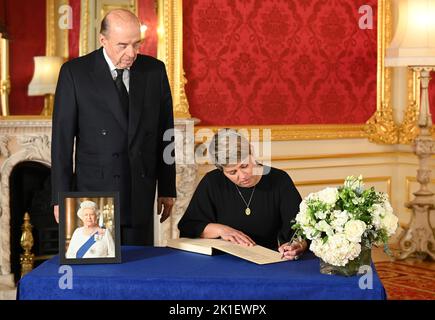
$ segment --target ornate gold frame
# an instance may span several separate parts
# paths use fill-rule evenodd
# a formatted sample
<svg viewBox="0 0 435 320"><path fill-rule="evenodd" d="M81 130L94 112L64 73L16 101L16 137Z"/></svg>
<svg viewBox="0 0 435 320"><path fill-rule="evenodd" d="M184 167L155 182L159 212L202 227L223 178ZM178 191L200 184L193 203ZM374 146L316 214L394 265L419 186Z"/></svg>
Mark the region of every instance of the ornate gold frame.
<svg viewBox="0 0 435 320"><path fill-rule="evenodd" d="M394 144L398 142L398 134L399 130L393 118L393 108L391 104L391 95L392 73L391 68L385 67L384 60L386 48L392 38L393 27L392 10L392 0L378 0L378 48L377 53L378 57L377 70L377 110L367 122L364 129L370 141L378 143Z"/></svg>
<svg viewBox="0 0 435 320"><path fill-rule="evenodd" d="M363 138L367 137L371 142L393 144L398 143L409 143L414 135L416 130L415 124L416 113L418 109L418 79L414 73L409 83L410 89L409 98L410 102L406 112L405 119L400 127L394 122L391 101L392 72L390 68L386 68L384 64L385 49L392 37L392 0L378 0L378 52L377 83L377 109L371 118L364 124L316 125L285 125L251 126L262 129L271 129L273 140L335 139ZM158 5L159 32L158 51L158 58L165 62L172 91L174 103L175 118L191 118L188 101L184 89L186 81L183 66L183 19L182 0L156 0ZM59 53L58 45L60 40L64 43L62 51L63 55L68 52L67 41L67 32L59 35L52 32L54 24L54 4L68 3L68 0L47 0L47 54ZM89 20L90 0L82 0L81 6L83 21L81 25L80 55L88 53ZM131 0L137 9L137 0ZM214 131L219 128L213 127Z"/></svg>
<svg viewBox="0 0 435 320"><path fill-rule="evenodd" d="M408 69L408 74L407 78L408 86L408 103L405 112L403 121L399 129L399 144L409 144L413 142L417 135L419 130L417 124L417 119L419 112L418 113L420 102L420 81L417 72L411 69Z"/></svg>
<svg viewBox="0 0 435 320"><path fill-rule="evenodd" d="M377 110L365 124L315 125L279 125L257 126L243 126L243 128L248 128L271 129L272 141L279 141L290 140L333 139L368 138L370 141L378 143L394 144L398 142L399 138L399 129L393 118L393 110L391 102L392 69L385 67L384 61L385 50L392 38L393 23L392 14L392 0L378 0L378 29L377 38L378 42L377 59ZM207 127L215 131L221 127ZM199 125L197 129L202 128Z"/></svg>

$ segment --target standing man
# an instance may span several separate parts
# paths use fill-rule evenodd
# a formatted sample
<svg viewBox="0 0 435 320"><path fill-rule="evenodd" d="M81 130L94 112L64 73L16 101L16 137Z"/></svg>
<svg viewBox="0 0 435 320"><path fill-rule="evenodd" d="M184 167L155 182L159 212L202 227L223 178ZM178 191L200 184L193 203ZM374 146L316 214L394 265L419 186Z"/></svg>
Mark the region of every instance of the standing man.
<svg viewBox="0 0 435 320"><path fill-rule="evenodd" d="M156 186L158 184L158 212L161 216L160 222L164 221L170 216L176 195L175 176L175 162L163 157L165 148L174 146L173 140L164 141L163 136L165 131L173 129L173 114L171 93L164 64L155 58L138 54L141 42L140 23L137 17L129 11L118 9L109 12L104 18L101 24L100 38L101 48L85 56L66 62L61 68L55 96L53 119L51 159L52 163L52 197L56 222L59 214L58 203L59 191L118 191L120 195L121 240L123 244L136 245L153 245L153 209ZM75 157L73 170L73 151L75 146Z"/></svg>

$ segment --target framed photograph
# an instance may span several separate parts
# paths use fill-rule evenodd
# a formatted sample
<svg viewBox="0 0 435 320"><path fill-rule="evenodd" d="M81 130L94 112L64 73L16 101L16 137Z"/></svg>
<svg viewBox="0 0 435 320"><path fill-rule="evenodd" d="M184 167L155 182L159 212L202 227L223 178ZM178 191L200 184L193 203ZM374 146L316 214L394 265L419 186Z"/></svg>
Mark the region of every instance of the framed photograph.
<svg viewBox="0 0 435 320"><path fill-rule="evenodd" d="M121 263L120 238L120 225L119 194L115 192L65 192L60 194L59 203L59 250L60 264L88 264L117 263Z"/></svg>

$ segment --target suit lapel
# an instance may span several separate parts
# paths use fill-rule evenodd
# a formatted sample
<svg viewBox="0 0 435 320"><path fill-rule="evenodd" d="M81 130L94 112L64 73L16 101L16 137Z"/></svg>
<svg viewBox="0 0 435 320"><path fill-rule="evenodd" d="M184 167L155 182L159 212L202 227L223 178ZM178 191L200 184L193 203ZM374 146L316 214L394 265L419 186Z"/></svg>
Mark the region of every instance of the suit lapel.
<svg viewBox="0 0 435 320"><path fill-rule="evenodd" d="M122 110L120 103L118 94L112 77L108 66L106 61L105 61L102 49L99 49L96 53L95 60L95 64L94 68L90 73L92 79L94 84L98 91L99 95L104 99L104 103L117 120L124 131L128 131L127 125L127 120L126 116Z"/></svg>
<svg viewBox="0 0 435 320"><path fill-rule="evenodd" d="M148 78L146 73L137 66L137 60L130 69L129 96L130 100L129 113L129 119L128 140L130 145L138 129L140 122L141 116L144 106L143 107L144 96L146 91L147 81Z"/></svg>

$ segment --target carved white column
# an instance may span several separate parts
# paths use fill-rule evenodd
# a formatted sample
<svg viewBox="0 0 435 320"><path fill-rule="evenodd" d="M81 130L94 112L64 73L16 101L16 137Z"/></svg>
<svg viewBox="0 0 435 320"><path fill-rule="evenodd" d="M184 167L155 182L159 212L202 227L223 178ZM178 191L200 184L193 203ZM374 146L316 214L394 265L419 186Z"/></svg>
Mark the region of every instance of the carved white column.
<svg viewBox="0 0 435 320"><path fill-rule="evenodd" d="M418 122L420 131L414 142L413 149L419 160L419 168L417 172L417 180L420 185L420 189L414 193L415 197L412 201L406 203L406 207L412 209L412 214L409 226L399 241L401 252L399 259L405 259L413 255L422 259L429 258L435 261L435 233L430 221L430 215L434 208L434 201L433 192L429 190L429 186L431 179L430 158L435 152L435 142L432 137L431 131L432 127L432 117L430 113L428 90L430 76L430 72L435 70L435 67L413 67L414 70L421 72L421 97L420 112Z"/></svg>
<svg viewBox="0 0 435 320"><path fill-rule="evenodd" d="M163 223L159 222L160 216L154 214L154 242L156 246L160 246L165 245L165 240L179 237L179 233L177 225L188 205L196 187L197 166L194 160L194 131L195 119L175 119L175 143L176 165L176 176L177 198L171 216Z"/></svg>

